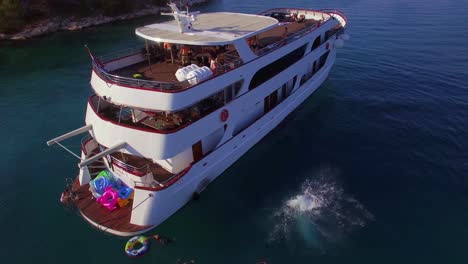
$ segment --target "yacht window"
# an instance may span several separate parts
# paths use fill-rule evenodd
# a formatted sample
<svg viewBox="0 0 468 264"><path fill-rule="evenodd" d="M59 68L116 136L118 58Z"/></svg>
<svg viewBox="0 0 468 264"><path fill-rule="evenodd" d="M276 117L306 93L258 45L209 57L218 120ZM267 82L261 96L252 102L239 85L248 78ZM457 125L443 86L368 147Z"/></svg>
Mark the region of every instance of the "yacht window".
<svg viewBox="0 0 468 264"><path fill-rule="evenodd" d="M231 85L229 86L228 86L224 89L225 93L225 103L226 103L230 102L233 98L232 92L233 93L232 85Z"/></svg>
<svg viewBox="0 0 468 264"><path fill-rule="evenodd" d="M306 44L293 51L256 72L249 86L249 91L259 86L265 82L272 78L295 63L303 57L307 44Z"/></svg>
<svg viewBox="0 0 468 264"><path fill-rule="evenodd" d="M319 35L314 41L312 47L311 51L312 51L318 47L320 46L321 42L321 36Z"/></svg>
<svg viewBox="0 0 468 264"><path fill-rule="evenodd" d="M329 54L329 51L328 51L320 57L319 68L322 68L326 62L327 58Z"/></svg>
<svg viewBox="0 0 468 264"><path fill-rule="evenodd" d="M236 97L238 96L243 84L243 80L241 80L235 83L234 84L234 92L235 92L234 96Z"/></svg>

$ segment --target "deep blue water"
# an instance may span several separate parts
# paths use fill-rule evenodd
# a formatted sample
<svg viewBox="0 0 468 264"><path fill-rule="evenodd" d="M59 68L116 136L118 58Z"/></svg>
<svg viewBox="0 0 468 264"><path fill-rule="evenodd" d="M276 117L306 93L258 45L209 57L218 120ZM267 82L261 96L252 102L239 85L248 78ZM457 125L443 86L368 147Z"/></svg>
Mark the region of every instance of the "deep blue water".
<svg viewBox="0 0 468 264"><path fill-rule="evenodd" d="M420 0L302 1L229 1L215 0L201 11L216 10L257 13L268 8L286 6L341 9L348 17L351 38L339 52L329 79L282 124L230 168L203 193L200 200L189 204L154 231L175 238L176 242L166 248L154 244L149 254L137 260L128 259L122 252L126 239L107 235L92 228L77 216L63 208L58 201L66 177L77 175L76 159L58 148L47 148L45 142L49 139L83 125L87 97L91 92L89 86L90 62L82 45L86 43L98 54L130 47L135 43L134 28L155 21L151 18L122 22L76 32L63 32L24 42L0 44L0 136L2 142L0 193L0 262L5 263L29 263L39 261L74 263L175 263L178 258L185 260L193 259L198 263L255 263L263 259L270 263L468 263L468 69L468 26L466 18L467 0L424 1ZM302 210L292 210L287 204L300 203L304 195L315 195L314 204L302 202ZM66 145L77 151L80 143L71 139Z"/></svg>

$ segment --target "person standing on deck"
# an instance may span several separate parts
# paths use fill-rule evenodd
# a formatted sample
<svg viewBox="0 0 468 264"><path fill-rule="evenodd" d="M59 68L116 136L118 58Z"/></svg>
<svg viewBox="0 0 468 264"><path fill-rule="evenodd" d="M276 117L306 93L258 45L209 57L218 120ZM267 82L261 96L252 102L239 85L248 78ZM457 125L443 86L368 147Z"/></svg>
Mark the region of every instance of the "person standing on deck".
<svg viewBox="0 0 468 264"><path fill-rule="evenodd" d="M181 58L181 62L182 66L186 66L190 64L191 62L191 58L190 54L191 52L189 47L185 45L182 45L180 52Z"/></svg>
<svg viewBox="0 0 468 264"><path fill-rule="evenodd" d="M218 64L216 59L217 59L216 53L214 51L210 51L210 68L215 76L218 72Z"/></svg>
<svg viewBox="0 0 468 264"><path fill-rule="evenodd" d="M288 35L288 29L286 26L285 29L281 37L282 41L282 45L285 45L286 43L286 39Z"/></svg>
<svg viewBox="0 0 468 264"><path fill-rule="evenodd" d="M171 59L171 63L174 64L174 57L172 49L172 44L167 42L166 41L163 45L164 48L166 52L166 61L168 57L168 55L169 55Z"/></svg>

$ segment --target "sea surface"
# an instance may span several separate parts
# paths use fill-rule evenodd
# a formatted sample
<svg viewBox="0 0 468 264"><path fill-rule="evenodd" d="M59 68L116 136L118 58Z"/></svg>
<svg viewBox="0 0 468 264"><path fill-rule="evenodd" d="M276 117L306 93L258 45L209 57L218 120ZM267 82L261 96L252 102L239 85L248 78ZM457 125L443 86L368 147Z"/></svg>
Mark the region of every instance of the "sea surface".
<svg viewBox="0 0 468 264"><path fill-rule="evenodd" d="M123 251L127 239L100 233L59 203L59 196L65 185L65 178L77 176L77 159L57 147L46 147L45 141L83 125L87 98L91 93L89 82L91 69L90 60L82 45L87 44L98 55L134 46L138 41L133 28L158 20L152 17L116 23L75 32L62 32L27 41L0 44L0 134L1 142L0 176L0 263L173 263L191 260L201 264L218 263L351 263L468 263L468 45L467 0L382 0L318 1L214 0L200 11L225 11L257 13L273 7L338 8L348 16L350 40L338 52L336 62L327 81L276 129L227 170L203 192L199 200L191 202L152 232L162 234L176 241L167 247L153 244L148 254L136 260L127 258ZM80 140L66 140L66 145L78 153Z"/></svg>

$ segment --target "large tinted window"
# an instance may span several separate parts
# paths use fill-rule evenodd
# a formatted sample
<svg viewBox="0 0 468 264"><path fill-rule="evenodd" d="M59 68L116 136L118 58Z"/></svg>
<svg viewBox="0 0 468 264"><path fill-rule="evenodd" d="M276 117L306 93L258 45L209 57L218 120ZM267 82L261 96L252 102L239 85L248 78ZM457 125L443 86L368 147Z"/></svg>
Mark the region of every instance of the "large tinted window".
<svg viewBox="0 0 468 264"><path fill-rule="evenodd" d="M254 76L249 86L249 90L253 89L257 87L270 79L287 68L295 63L303 57L307 44L306 44L279 59L268 65L259 70Z"/></svg>
<svg viewBox="0 0 468 264"><path fill-rule="evenodd" d="M315 49L320 46L321 42L321 36L319 35L314 41L312 46L311 51Z"/></svg>
<svg viewBox="0 0 468 264"><path fill-rule="evenodd" d="M320 57L319 64L319 68L321 68L325 65L327 58L329 54L329 51L328 51Z"/></svg>

